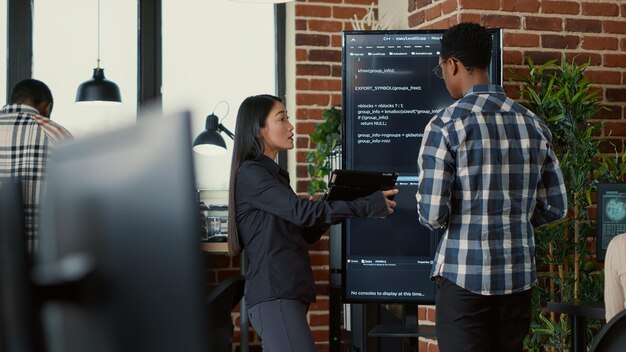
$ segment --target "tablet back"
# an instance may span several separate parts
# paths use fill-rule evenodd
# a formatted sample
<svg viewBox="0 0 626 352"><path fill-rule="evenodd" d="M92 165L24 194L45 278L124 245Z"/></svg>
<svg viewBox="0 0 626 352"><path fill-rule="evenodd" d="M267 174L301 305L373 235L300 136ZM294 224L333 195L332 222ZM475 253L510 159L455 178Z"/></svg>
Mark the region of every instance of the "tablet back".
<svg viewBox="0 0 626 352"><path fill-rule="evenodd" d="M329 189L325 200L351 200L368 195L379 190L386 190L394 188L398 174L393 172L380 172L351 170L334 170L331 175L329 183Z"/></svg>

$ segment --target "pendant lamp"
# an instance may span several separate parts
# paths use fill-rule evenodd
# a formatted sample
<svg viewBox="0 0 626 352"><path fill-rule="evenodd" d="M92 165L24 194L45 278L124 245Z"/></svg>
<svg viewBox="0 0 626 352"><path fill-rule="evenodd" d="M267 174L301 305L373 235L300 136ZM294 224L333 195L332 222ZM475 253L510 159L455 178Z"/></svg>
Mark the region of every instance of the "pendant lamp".
<svg viewBox="0 0 626 352"><path fill-rule="evenodd" d="M104 69L100 67L100 0L98 0L98 14L97 47L97 66L94 70L92 79L82 83L78 88L75 101L78 102L114 102L121 103L121 94L118 85L113 82L106 79L104 75Z"/></svg>

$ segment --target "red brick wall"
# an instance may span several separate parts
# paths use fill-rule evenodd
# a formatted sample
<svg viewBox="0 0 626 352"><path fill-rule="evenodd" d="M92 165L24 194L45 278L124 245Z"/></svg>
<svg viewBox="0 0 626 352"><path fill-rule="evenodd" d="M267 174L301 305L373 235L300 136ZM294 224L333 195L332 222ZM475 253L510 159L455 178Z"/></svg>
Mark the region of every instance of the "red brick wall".
<svg viewBox="0 0 626 352"><path fill-rule="evenodd" d="M602 93L603 103L612 110L601 114L598 118L603 124L603 135L611 135L619 150L623 151L626 134L626 5L622 0L556 1L524 0L406 0L406 14L410 28L446 28L459 22L470 21L504 29L504 55L505 89L512 98L518 98L519 84L509 81L508 69L526 71L524 57L530 56L537 64L559 56L563 52L580 62L591 60L587 75ZM295 38L287 38L295 42L295 77L289 77L295 84L295 106L288 109L295 115L296 131L296 175L298 192L306 192L308 180L304 155L313 147L308 136L320 121L323 109L341 103L341 31L351 29L350 17L363 17L372 3L378 5L378 0L298 0L295 4ZM310 308L309 320L320 351L328 351L328 237L324 238L310 248L318 294L318 302ZM224 268L209 274L209 280L217 280L238 271L238 258L209 256L210 266ZM418 314L421 320L434 322L434 309L424 306ZM420 351L437 352L436 341L420 339ZM259 350L258 338L251 329L252 351Z"/></svg>
<svg viewBox="0 0 626 352"><path fill-rule="evenodd" d="M569 60L575 59L579 63L591 61L586 75L602 93L603 104L612 110L600 113L597 118L603 125L602 136L609 136L620 152L624 151L624 142L626 138L626 3L620 0L556 1L524 0L409 0L409 27L414 28L446 28L454 24L465 21L479 22L486 27L504 28L504 55L505 89L512 98L519 97L519 84L510 81L509 69L527 73L525 58L530 56L535 63L543 63L551 59L559 59L563 51ZM613 147L607 144L606 152L613 152Z"/></svg>
<svg viewBox="0 0 626 352"><path fill-rule="evenodd" d="M308 135L313 131L315 126L321 121L322 111L331 106L341 104L341 53L342 31L352 29L350 19L355 15L360 19L366 14L372 3L377 3L377 0L309 0L297 2L295 6L295 39L296 75L295 79L296 89L296 107L295 111L297 140L296 141L296 160L297 192L305 192L309 183L307 176L307 167L304 161L305 155L312 147ZM295 110L290 106L291 111Z"/></svg>
<svg viewBox="0 0 626 352"><path fill-rule="evenodd" d="M295 41L296 75L295 80L296 88L295 97L297 107L289 107L289 111L295 111L296 147L296 162L297 192L305 192L309 184L305 159L305 153L313 148L308 136L322 119L322 110L341 103L341 58L342 30L352 30L350 19L355 15L360 19L366 14L372 3L377 4L378 0L298 0L295 5ZM309 321L319 351L328 351L329 334L328 330L329 318L329 252L328 237L324 236L320 241L311 247L310 251L317 288L317 303L311 306L309 312Z"/></svg>

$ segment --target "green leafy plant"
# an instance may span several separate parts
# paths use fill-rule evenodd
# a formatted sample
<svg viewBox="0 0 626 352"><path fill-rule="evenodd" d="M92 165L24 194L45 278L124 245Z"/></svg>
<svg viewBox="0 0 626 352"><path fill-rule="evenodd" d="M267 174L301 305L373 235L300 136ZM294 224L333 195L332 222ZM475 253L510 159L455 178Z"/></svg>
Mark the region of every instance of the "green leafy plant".
<svg viewBox="0 0 626 352"><path fill-rule="evenodd" d="M626 157L616 152L612 155L602 154L600 148L603 139L597 136L598 124L591 120L602 109L601 100L591 83L583 75L589 64L570 63L563 54L560 61L553 60L541 65L535 65L531 59L526 60L530 69L528 76L513 73L513 78L524 83L521 92L525 105L543 119L553 134L553 148L562 168L568 199L568 216L562 221L536 230L536 253L539 283L537 299L533 300L534 312L530 335L526 340L528 350L541 350L542 346L551 346L555 348L564 348L564 342L568 340L570 332L562 327L563 314L559 319L552 313L549 320L541 312L547 301L602 301L603 274L597 272L598 265L590 251L589 245L592 241L595 225L587 210L592 203L592 194L599 182L621 182L626 169ZM599 325L589 324L590 329L597 329Z"/></svg>
<svg viewBox="0 0 626 352"><path fill-rule="evenodd" d="M341 109L337 105L325 110L322 115L324 121L315 127L315 132L310 135L310 139L315 145L315 149L307 153L305 159L308 164L308 172L311 179L310 185L307 191L309 194L313 194L323 192L327 189L326 179L332 170L331 157L338 151L341 144Z"/></svg>
<svg viewBox="0 0 626 352"><path fill-rule="evenodd" d="M551 347L560 351L567 350L571 333L569 325L565 315L561 315L558 321L554 321L548 318L545 313L540 313L536 319L532 321L530 329L532 334L527 335L524 341L524 348L530 352L544 351L546 347Z"/></svg>

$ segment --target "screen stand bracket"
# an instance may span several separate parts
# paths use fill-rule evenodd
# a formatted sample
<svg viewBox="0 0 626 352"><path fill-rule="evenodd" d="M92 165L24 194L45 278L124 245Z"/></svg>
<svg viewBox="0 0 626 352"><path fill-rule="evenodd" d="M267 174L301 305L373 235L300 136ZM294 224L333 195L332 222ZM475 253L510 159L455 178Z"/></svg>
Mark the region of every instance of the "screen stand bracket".
<svg viewBox="0 0 626 352"><path fill-rule="evenodd" d="M417 349L419 337L435 337L435 325L419 325L418 310L419 306L416 304L402 304L402 324L380 324L375 326L367 335L371 337L384 337L407 338L409 343L403 345L402 351L413 351Z"/></svg>

